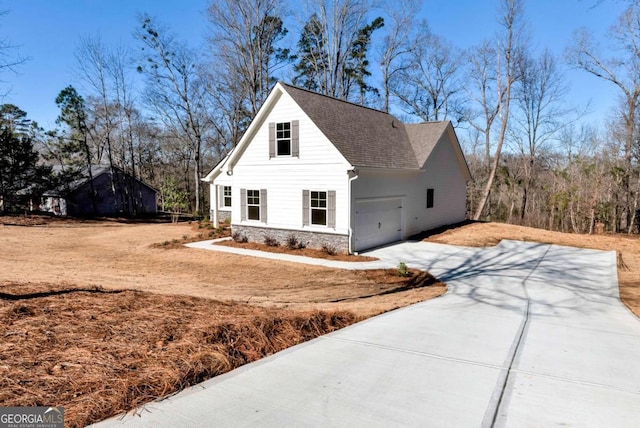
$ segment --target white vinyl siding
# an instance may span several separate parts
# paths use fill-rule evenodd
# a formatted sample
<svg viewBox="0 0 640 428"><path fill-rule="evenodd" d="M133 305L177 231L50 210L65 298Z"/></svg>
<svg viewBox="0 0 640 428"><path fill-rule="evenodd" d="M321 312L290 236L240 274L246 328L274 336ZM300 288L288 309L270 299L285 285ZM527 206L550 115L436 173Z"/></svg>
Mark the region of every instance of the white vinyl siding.
<svg viewBox="0 0 640 428"><path fill-rule="evenodd" d="M348 178L347 171L352 167L289 96L285 92L264 119L244 152L235 165L231 176L234 188L254 189L261 188L268 190L268 205L265 213L268 217L267 226L282 229L319 231L325 233L348 234ZM326 190L330 199L329 192L334 192L335 210L327 212L327 226L316 225L305 224L304 208L301 200L304 190ZM276 123L291 122L292 155L269 157L270 149L269 135L272 128L275 143ZM234 208L232 212L232 225L250 220L242 218L241 211ZM241 192L234 192L233 198L239 197ZM335 225L330 226L332 217ZM294 156L297 150L300 157ZM295 148L297 138L299 147Z"/></svg>
<svg viewBox="0 0 640 428"><path fill-rule="evenodd" d="M353 200L371 198L403 198L402 239L426 230L463 221L466 215L466 183L464 175L458 166L455 152L449 140L444 137L436 146L425 166L424 171L384 171L360 169L359 177L353 183L352 196ZM427 208L427 189L433 189L433 207Z"/></svg>

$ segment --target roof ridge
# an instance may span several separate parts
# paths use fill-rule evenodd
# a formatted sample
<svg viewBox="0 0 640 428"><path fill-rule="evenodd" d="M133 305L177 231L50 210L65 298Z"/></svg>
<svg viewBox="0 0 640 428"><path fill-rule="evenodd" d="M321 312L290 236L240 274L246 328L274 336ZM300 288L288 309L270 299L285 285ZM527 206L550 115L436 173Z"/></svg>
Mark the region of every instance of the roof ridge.
<svg viewBox="0 0 640 428"><path fill-rule="evenodd" d="M332 100L337 101L348 104L353 106L362 108L374 111L380 113L388 115L397 120L403 125L405 125L401 120L397 118L392 114L388 112L368 106L364 105L358 104L354 102L342 99L329 95L318 92L313 91L309 89L297 86L287 83L283 81L277 81L284 86L299 90L315 95L324 97Z"/></svg>

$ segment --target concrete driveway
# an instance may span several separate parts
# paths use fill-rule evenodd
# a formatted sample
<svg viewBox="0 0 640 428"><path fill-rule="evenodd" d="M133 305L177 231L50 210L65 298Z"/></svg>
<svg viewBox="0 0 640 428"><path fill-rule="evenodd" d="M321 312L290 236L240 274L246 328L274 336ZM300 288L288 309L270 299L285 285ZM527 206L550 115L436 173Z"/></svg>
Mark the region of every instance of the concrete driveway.
<svg viewBox="0 0 640 428"><path fill-rule="evenodd" d="M198 385L163 401L149 404L132 415L103 422L98 426L297 426L385 426L462 426L466 427L493 426L531 427L556 425L636 427L640 420L640 321L619 302L615 253L503 240L497 247L482 249L407 242L368 253L395 267L400 260L412 267L428 270L449 284L449 291L445 296L388 313L274 355Z"/></svg>

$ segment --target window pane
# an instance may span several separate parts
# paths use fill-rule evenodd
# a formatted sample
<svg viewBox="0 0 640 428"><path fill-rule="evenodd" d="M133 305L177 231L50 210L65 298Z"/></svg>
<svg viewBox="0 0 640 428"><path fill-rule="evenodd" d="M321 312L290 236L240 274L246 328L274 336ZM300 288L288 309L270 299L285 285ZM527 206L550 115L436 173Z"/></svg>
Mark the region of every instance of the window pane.
<svg viewBox="0 0 640 428"><path fill-rule="evenodd" d="M310 206L313 208L326 208L327 206L327 200L326 202L327 196L327 192L311 191L310 194Z"/></svg>
<svg viewBox="0 0 640 428"><path fill-rule="evenodd" d="M259 190L247 190L247 204L250 205L259 205L260 201Z"/></svg>
<svg viewBox="0 0 640 428"><path fill-rule="evenodd" d="M290 125L289 121L284 123L277 123L276 128L276 138L280 139L282 138L286 138L286 139L290 138L291 133L290 132Z"/></svg>
<svg viewBox="0 0 640 428"><path fill-rule="evenodd" d="M247 215L248 219L253 220L260 220L260 207L258 206L248 206L247 209Z"/></svg>
<svg viewBox="0 0 640 428"><path fill-rule="evenodd" d="M225 207L231 207L231 186L223 186L223 191L222 206Z"/></svg>
<svg viewBox="0 0 640 428"><path fill-rule="evenodd" d="M326 227L326 210L322 209L312 209L311 212L311 223L314 225L325 225Z"/></svg>
<svg viewBox="0 0 640 428"><path fill-rule="evenodd" d="M282 141L278 141L277 148L277 155L280 156L287 155L291 155L291 149L290 140L280 140Z"/></svg>

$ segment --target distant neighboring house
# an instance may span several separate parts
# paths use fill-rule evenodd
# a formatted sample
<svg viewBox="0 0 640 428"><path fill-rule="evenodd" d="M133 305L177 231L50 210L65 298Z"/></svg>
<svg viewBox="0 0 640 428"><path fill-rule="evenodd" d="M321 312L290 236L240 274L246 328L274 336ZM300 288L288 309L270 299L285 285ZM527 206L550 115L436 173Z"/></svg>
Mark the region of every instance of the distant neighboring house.
<svg viewBox="0 0 640 428"><path fill-rule="evenodd" d="M96 196L95 200L97 212L94 212L93 202L91 196L91 185L87 168L82 172L81 177L68 185L47 191L43 195L41 210L59 215L84 216L135 216L153 214L157 213L157 195L158 191L141 180L135 179L118 167L112 168L108 165L93 165L91 169L93 180L93 186Z"/></svg>
<svg viewBox="0 0 640 428"><path fill-rule="evenodd" d="M471 176L451 122L432 122L416 124L404 124L390 114L308 91L278 82L238 144L203 180L211 184L211 218L215 225L228 218L234 231L260 243L267 235L283 242L291 233L312 248L326 244L351 253L401 240L425 230L463 221L466 215L466 186Z"/></svg>

